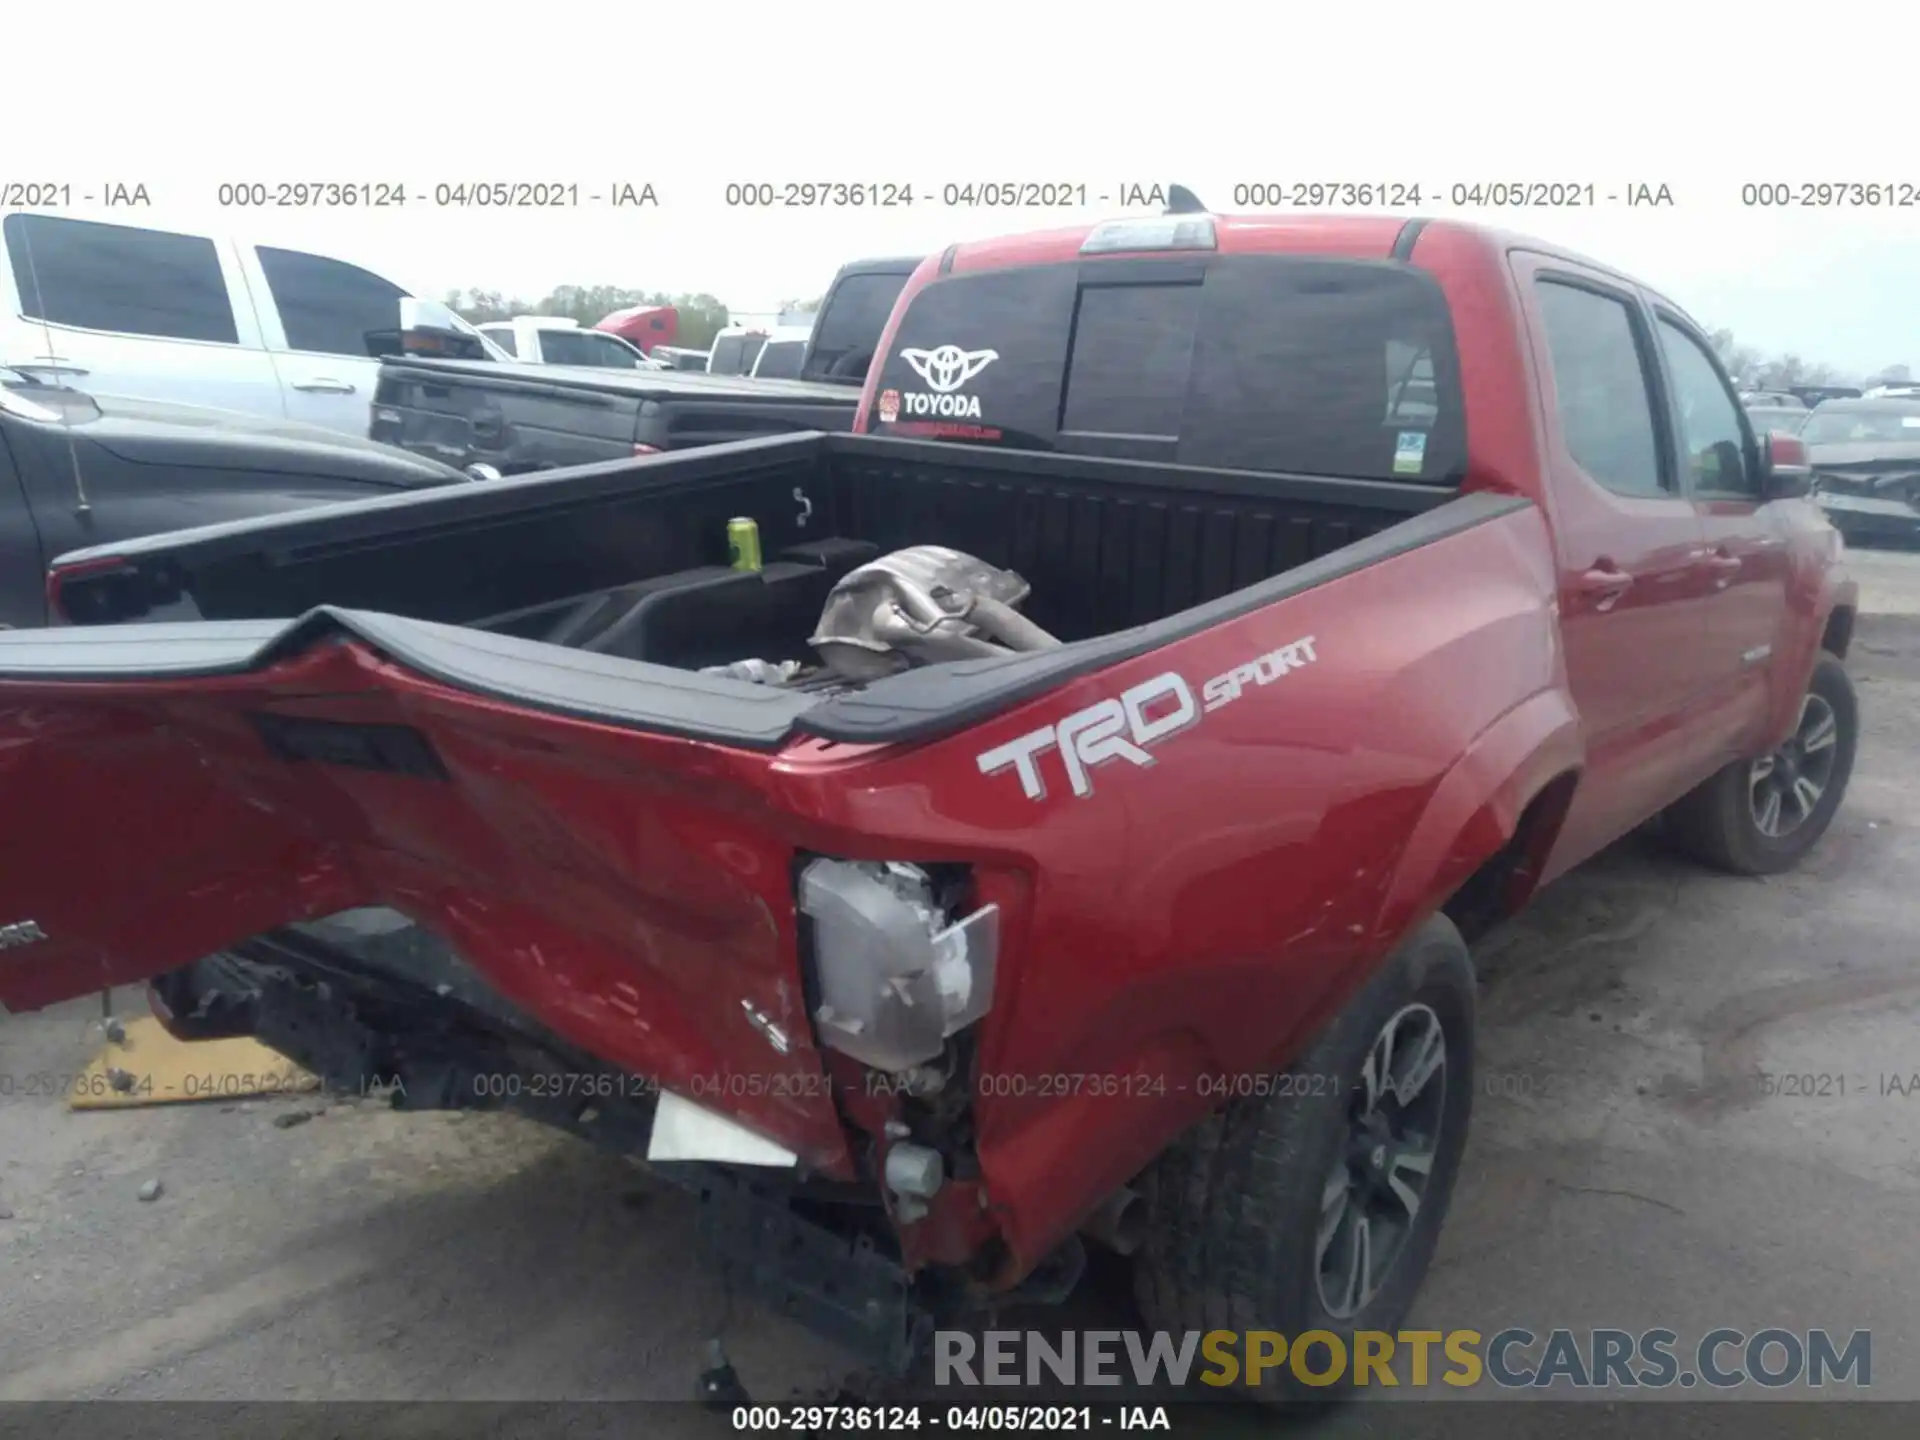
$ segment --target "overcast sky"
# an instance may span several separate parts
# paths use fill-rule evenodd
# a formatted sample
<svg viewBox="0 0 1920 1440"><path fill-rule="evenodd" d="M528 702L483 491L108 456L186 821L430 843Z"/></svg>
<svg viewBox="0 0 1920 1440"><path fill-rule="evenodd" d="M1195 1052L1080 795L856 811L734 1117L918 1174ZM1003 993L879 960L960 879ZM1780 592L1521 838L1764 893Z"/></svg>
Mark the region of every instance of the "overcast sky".
<svg viewBox="0 0 1920 1440"><path fill-rule="evenodd" d="M742 312L820 292L842 260L1113 214L1123 184L1178 180L1224 212L1238 183L1344 180L1421 184L1423 213L1448 215L1453 184L1533 180L1595 185L1598 208L1480 212L1484 218L1578 248L1661 287L1706 325L1731 327L1743 342L1862 372L1920 360L1920 160L1914 146L1915 6L1850 5L1847 46L1825 44L1814 11L1777 23L1731 23L1713 7L1608 5L1605 26L1521 23L1499 5L1368 3L1344 19L1234 1L1116 12L975 0L965 4L747 3L718 6L380 4L281 9L173 0L81 28L69 12L35 5L8 16L9 67L0 181L145 182L156 204L146 221L220 230L351 259L425 294L474 285L535 299L563 282L711 292ZM222 181L396 180L427 201L384 212L224 211L216 203ZM577 183L583 196L651 182L661 203L653 209L435 210L437 184L495 180ZM914 187L912 208L745 211L725 207L728 181L872 180ZM1779 209L1742 206L1743 182L1861 181L1906 188L1911 209ZM1000 179L1085 184L1087 210L971 210L940 205L942 186ZM1623 196L1636 184L1670 187L1672 208L1628 208Z"/></svg>

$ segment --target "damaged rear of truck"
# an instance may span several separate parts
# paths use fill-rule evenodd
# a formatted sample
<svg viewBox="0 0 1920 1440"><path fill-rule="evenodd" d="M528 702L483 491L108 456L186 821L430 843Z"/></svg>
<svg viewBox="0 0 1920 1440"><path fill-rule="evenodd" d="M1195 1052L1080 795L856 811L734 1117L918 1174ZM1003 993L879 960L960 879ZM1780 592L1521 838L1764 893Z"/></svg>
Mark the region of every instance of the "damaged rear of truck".
<svg viewBox="0 0 1920 1440"><path fill-rule="evenodd" d="M16 1011L138 981L180 1035L255 1034L336 1084L415 1106L516 1107L633 1154L698 1192L717 1256L817 1324L903 1361L934 1316L1072 1289L1090 1240L1134 1255L1149 1318L1172 1329L1224 1314L1279 1330L1393 1328L1417 1287L1450 1193L1471 1097L1473 979L1460 927L1509 911L1536 885L1583 754L1554 624L1555 563L1533 484L1525 349L1470 260L1445 284L1395 251L1398 225L1368 220L1325 231L1183 219L1163 236L1106 229L929 260L903 295L863 401L863 433L772 438L211 527L64 557L49 581L63 629L0 637L1 1001ZM1157 362L1145 290L1175 272L1199 321L1182 416L1126 377ZM1040 280L1020 303L1047 344L968 333L1009 276ZM1462 294L1478 309L1475 335L1455 334ZM1256 334L1238 320L1260 296L1271 313ZM728 549L751 519L760 557Z"/></svg>

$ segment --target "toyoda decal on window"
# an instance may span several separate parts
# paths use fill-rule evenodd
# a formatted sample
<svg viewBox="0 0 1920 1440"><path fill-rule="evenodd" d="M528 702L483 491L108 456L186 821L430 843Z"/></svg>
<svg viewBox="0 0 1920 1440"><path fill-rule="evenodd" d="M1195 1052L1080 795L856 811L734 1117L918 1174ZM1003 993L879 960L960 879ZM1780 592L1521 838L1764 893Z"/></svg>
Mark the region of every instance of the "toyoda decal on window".
<svg viewBox="0 0 1920 1440"><path fill-rule="evenodd" d="M1092 770L1105 763L1120 759L1142 768L1155 764L1151 748L1199 723L1203 716L1318 659L1310 635L1263 654L1207 681L1202 688L1204 708L1196 699L1193 687L1177 672L1165 672L1108 699L1068 715L1054 725L1034 730L978 755L975 763L985 776L1013 768L1028 799L1038 801L1048 794L1042 758L1056 750L1073 795L1083 798L1093 793Z"/></svg>
<svg viewBox="0 0 1920 1440"><path fill-rule="evenodd" d="M993 349L969 351L948 343L931 349L906 348L899 355L932 392L887 390L881 397L880 419L889 423L903 415L909 417L980 418L981 409L978 397L956 392L999 357Z"/></svg>
<svg viewBox="0 0 1920 1440"><path fill-rule="evenodd" d="M943 394L952 393L998 358L997 352L991 349L966 352L956 345L947 344L929 350L908 348L901 351L901 358L935 391Z"/></svg>

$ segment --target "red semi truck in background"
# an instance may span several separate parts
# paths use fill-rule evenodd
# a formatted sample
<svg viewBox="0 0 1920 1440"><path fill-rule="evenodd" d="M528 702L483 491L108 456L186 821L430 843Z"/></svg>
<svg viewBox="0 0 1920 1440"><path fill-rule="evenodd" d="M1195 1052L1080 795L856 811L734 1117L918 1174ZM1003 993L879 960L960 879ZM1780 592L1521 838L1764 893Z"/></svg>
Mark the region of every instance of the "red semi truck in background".
<svg viewBox="0 0 1920 1440"><path fill-rule="evenodd" d="M668 305L631 307L613 312L599 320L593 328L621 337L645 353L650 353L655 346L676 344L678 332L678 308Z"/></svg>
<svg viewBox="0 0 1920 1440"><path fill-rule="evenodd" d="M1092 1241L1132 1255L1147 1321L1162 1329L1397 1330L1429 1261L1454 1183L1473 1095L1474 937L1567 869L1656 815L1693 856L1747 874L1793 865L1827 829L1849 780L1859 721L1845 666L1857 597L1794 440L1755 434L1703 332L1675 305L1624 275L1557 248L1450 221L1183 214L956 245L920 265L891 314L852 434L780 437L247 521L65 556L50 582L69 629L0 636L0 1001L22 1009L145 978L182 1034L255 1033L340 1085L396 1084L407 1105L504 1104L477 1076L596 1076L595 1084L509 1090L550 1121L649 1159L705 1196L717 1256L811 1322L905 1355L932 1315L1069 1291ZM384 952L328 927L337 911L399 911L425 940ZM754 517L763 563L727 559L740 517Z"/></svg>

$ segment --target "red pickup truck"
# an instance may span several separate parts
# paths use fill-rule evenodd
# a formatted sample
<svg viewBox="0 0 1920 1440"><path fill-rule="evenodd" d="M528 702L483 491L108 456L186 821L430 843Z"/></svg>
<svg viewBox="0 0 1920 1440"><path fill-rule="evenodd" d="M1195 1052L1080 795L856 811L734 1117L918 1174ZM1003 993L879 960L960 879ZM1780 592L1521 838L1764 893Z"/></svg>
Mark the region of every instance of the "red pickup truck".
<svg viewBox="0 0 1920 1440"><path fill-rule="evenodd" d="M1750 874L1792 865L1825 831L1846 789L1859 725L1844 662L1857 600L1793 439L1755 435L1699 327L1660 295L1587 259L1459 223L1183 214L954 246L920 265L892 313L853 434L772 438L210 527L66 556L49 579L65 628L0 638L0 1000L18 1010L141 979L180 1034L257 1033L339 1085L383 1085L402 1106L514 1104L648 1159L701 1194L720 1253L798 1313L906 1356L931 1315L1070 1289L1092 1241L1132 1254L1153 1325L1393 1330L1413 1297L1449 1202L1473 1093L1474 980L1467 941L1557 875L1657 814L1695 856Z"/></svg>

